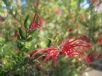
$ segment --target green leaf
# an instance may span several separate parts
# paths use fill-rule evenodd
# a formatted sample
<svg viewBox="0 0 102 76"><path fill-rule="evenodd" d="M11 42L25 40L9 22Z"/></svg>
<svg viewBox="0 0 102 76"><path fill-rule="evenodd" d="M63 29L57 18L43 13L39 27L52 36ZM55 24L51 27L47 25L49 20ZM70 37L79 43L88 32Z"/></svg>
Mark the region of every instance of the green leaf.
<svg viewBox="0 0 102 76"><path fill-rule="evenodd" d="M37 14L35 20L38 24L38 22L39 20Z"/></svg>
<svg viewBox="0 0 102 76"><path fill-rule="evenodd" d="M84 2L84 0L79 0L80 3Z"/></svg>
<svg viewBox="0 0 102 76"><path fill-rule="evenodd" d="M27 41L32 41L32 39L33 39L31 35L30 34L27 38Z"/></svg>
<svg viewBox="0 0 102 76"><path fill-rule="evenodd" d="M19 30L19 34L21 39L24 40L26 39L26 34L20 27Z"/></svg>
<svg viewBox="0 0 102 76"><path fill-rule="evenodd" d="M7 8L11 5L10 4L9 0L3 0L4 4L8 7Z"/></svg>
<svg viewBox="0 0 102 76"><path fill-rule="evenodd" d="M16 43L17 43L17 47L20 49L23 48L23 44L22 46L21 41L17 40Z"/></svg>
<svg viewBox="0 0 102 76"><path fill-rule="evenodd" d="M50 40L52 39L48 39L48 43L47 46L50 47L52 41Z"/></svg>
<svg viewBox="0 0 102 76"><path fill-rule="evenodd" d="M29 27L28 28L29 24L29 15L27 15L25 20L24 22L24 26L27 30Z"/></svg>

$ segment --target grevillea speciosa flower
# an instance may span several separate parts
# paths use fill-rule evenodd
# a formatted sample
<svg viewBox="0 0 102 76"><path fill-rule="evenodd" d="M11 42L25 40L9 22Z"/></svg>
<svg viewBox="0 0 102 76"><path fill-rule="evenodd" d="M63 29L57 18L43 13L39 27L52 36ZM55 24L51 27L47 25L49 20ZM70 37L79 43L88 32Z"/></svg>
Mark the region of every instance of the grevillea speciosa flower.
<svg viewBox="0 0 102 76"><path fill-rule="evenodd" d="M100 44L102 44L102 37L100 37L97 39Z"/></svg>
<svg viewBox="0 0 102 76"><path fill-rule="evenodd" d="M37 57L34 63L36 64L40 58L44 58L43 62L42 60L42 66L48 59L52 59L54 65L55 63L56 65L56 61L58 57L58 56L62 54L68 56L70 58L75 57L85 59L87 56L86 49L89 49L91 46L92 45L84 41L79 39L77 39L73 40L69 41L71 40L64 40L60 46L60 48L54 48L52 47L40 49L32 50L30 54L33 53L31 56L32 58L36 56L37 54L41 54L41 55Z"/></svg>
<svg viewBox="0 0 102 76"><path fill-rule="evenodd" d="M89 49L91 46L92 45L84 41L79 39L74 39L76 40L70 40L72 41L67 40L63 41L61 45L61 49L60 49L62 53L66 55L70 58L75 57L83 58L87 56L86 49Z"/></svg>
<svg viewBox="0 0 102 76"><path fill-rule="evenodd" d="M87 55L86 60L87 63L89 63L93 61L94 60L94 56L90 54L91 55Z"/></svg>
<svg viewBox="0 0 102 76"><path fill-rule="evenodd" d="M37 54L42 53L41 55L37 57L34 63L35 65L37 63L40 58L44 57L44 60L42 61L42 65L49 59L51 58L52 59L52 63L55 64L56 64L56 61L59 54L59 52L57 48L50 47L50 48L36 49L36 51L34 50L31 51L35 53L31 55L33 56L31 57L35 57Z"/></svg>
<svg viewBox="0 0 102 76"><path fill-rule="evenodd" d="M29 29L33 30L35 28L40 28L42 26L42 22L41 18L39 14L35 13L33 20L30 25L29 28Z"/></svg>

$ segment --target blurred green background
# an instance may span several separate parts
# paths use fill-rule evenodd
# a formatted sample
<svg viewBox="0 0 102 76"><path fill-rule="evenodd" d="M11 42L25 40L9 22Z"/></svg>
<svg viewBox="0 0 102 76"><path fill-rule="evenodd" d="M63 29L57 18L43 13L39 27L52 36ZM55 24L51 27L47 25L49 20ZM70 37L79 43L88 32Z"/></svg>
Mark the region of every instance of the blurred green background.
<svg viewBox="0 0 102 76"><path fill-rule="evenodd" d="M27 52L33 49L40 48L46 48L50 46L58 47L62 40L68 38L77 38L77 37L88 41L86 42L90 42L93 46L92 48L94 52L97 52L102 53L102 12L99 12L95 11L96 3L95 5L95 0L0 0L0 76L78 76L82 74L88 66L84 63L86 62L79 62L74 59L70 59L64 56L59 57L58 62L57 60L56 66L53 66L50 62L52 61L49 61L45 64L44 64L43 68L38 65L37 67L34 67L33 61L28 58L30 57L27 57ZM25 41L21 40L16 40L18 39L14 37L15 31L17 31L19 27L20 27L25 24L24 23L25 19L29 16L28 21L27 19L27 23L29 26L33 18L33 14L37 11L40 15L43 23L42 28L35 30L32 35L32 39L30 40ZM37 8L36 5L38 1L39 6ZM22 47L24 48L20 49L18 49ZM87 1L86 3L84 2ZM19 43L19 47L18 45Z"/></svg>

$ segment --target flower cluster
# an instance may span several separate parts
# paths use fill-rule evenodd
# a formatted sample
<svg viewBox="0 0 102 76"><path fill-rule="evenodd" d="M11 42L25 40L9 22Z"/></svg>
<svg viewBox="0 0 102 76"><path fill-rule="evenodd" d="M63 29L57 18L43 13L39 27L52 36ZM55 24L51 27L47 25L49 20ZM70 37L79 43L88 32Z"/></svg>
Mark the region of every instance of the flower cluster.
<svg viewBox="0 0 102 76"><path fill-rule="evenodd" d="M66 40L62 41L61 46L60 44L60 48L56 48L52 47L39 49L33 50L29 53L33 55L30 56L33 58L38 54L42 54L41 55L37 57L34 63L35 65L37 63L40 58L44 58L44 60L43 60L41 65L43 65L48 59L52 59L52 63L55 64L56 64L56 59L57 61L58 56L62 55L62 54L69 57L70 58L75 57L79 59L85 59L86 61L87 56L88 56L86 52L86 50L91 48L91 44L80 39L77 39L73 40Z"/></svg>

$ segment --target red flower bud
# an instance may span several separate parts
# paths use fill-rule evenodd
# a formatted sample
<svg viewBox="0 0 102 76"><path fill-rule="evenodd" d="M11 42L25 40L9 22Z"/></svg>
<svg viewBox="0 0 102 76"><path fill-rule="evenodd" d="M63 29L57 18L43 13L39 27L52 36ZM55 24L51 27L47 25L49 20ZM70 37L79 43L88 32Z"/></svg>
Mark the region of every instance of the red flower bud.
<svg viewBox="0 0 102 76"><path fill-rule="evenodd" d="M30 30L31 28L31 30L35 28L39 28L42 27L42 21L39 14L35 14L33 20L30 25L29 28Z"/></svg>
<svg viewBox="0 0 102 76"><path fill-rule="evenodd" d="M90 61L91 63L94 59L93 55L88 55L86 58L86 62L90 63Z"/></svg>

